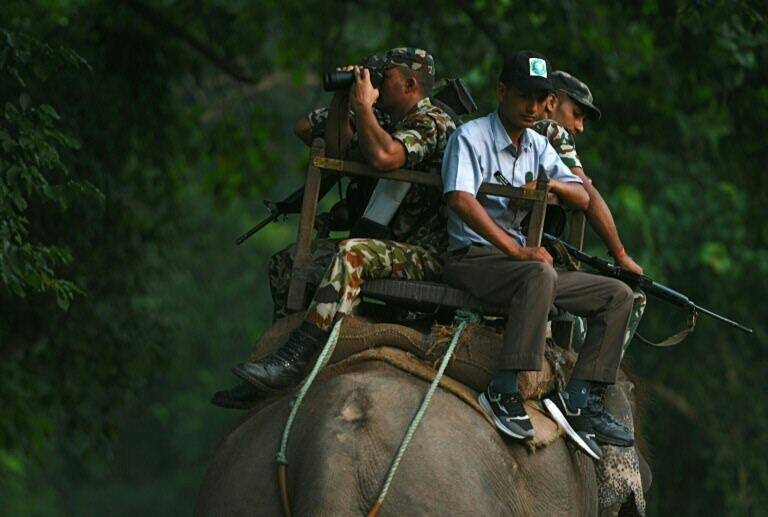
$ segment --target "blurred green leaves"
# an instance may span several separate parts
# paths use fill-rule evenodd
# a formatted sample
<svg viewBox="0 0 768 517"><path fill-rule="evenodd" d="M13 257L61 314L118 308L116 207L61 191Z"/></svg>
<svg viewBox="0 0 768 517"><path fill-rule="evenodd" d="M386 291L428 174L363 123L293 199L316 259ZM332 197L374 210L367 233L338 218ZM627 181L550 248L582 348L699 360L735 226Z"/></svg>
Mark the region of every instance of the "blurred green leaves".
<svg viewBox="0 0 768 517"><path fill-rule="evenodd" d="M71 262L73 258L68 247L54 245L55 239L49 239L30 224L30 217L34 217L47 206L66 211L67 205L77 201L77 193L90 193L100 200L104 200L100 192L87 182L72 180L60 156L59 148L78 149L77 141L55 126L60 118L54 108L47 104L38 104L32 100L26 84L45 80L46 74L41 72L41 64L46 62L50 66L75 66L83 64L83 59L71 51L57 50L28 37L0 29L0 81L6 102L3 107L0 129L0 169L3 173L0 183L0 248L0 288L9 291L16 297L24 298L29 293L54 293L57 304L62 310L66 310L76 294L84 293L73 281L60 277L57 270ZM56 217L55 210L49 210L48 217Z"/></svg>
<svg viewBox="0 0 768 517"><path fill-rule="evenodd" d="M645 429L652 450L654 479L649 515L755 514L768 505L766 400L760 389L765 366L768 277L768 179L764 164L768 93L763 74L768 64L765 13L758 1L541 2L533 6L515 0L421 3L360 1L248 2L173 0L146 2L160 18L143 16L126 1L36 0L1 4L0 87L0 258L0 400L0 493L16 514L187 513L212 446L236 417L208 406L209 394L233 381L227 367L243 357L270 316L264 261L294 237L292 226L276 223L238 249L230 241L264 215L260 197L278 198L300 185L308 153L292 136L293 121L329 98L319 90L320 74L393 46L418 45L435 53L438 75L464 77L484 115L495 107L494 85L503 52L532 47L588 83L604 116L576 140L585 168L612 208L626 248L650 274L705 306L757 328L751 339L704 320L681 348L662 352L631 346L626 360L639 376L638 389L653 396ZM652 300L640 332L654 338L670 333L686 316ZM602 255L604 246L589 234L588 245ZM242 70L246 78L233 78L230 69ZM694 420L679 407L695 408Z"/></svg>

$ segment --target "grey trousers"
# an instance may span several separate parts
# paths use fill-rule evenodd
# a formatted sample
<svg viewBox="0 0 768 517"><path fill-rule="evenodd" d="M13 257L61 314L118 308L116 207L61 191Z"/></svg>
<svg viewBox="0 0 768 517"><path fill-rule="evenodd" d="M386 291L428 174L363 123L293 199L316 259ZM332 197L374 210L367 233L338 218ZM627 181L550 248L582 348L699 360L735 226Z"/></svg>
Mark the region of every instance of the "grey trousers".
<svg viewBox="0 0 768 517"><path fill-rule="evenodd" d="M443 270L443 278L446 283L467 291L482 301L509 307L502 354L498 369L540 370L542 366L548 313L553 304L574 314L587 317L588 331L571 378L614 384L622 353L622 345L633 304L633 291L625 284L618 280L578 271L558 271L543 262L513 260L496 248L471 246L465 254L449 257Z"/></svg>

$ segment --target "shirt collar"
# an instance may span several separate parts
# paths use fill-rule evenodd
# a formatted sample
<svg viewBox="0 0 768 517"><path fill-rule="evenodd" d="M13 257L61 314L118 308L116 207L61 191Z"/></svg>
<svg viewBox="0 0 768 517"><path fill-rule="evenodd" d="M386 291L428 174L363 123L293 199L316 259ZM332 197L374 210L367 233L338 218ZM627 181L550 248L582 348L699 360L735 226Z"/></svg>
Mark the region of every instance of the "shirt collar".
<svg viewBox="0 0 768 517"><path fill-rule="evenodd" d="M513 152L517 151L517 146L513 143L502 122L498 113L498 109L491 114L491 124L495 146L497 153L510 147ZM521 149L530 149L533 144L528 132L528 128L522 132L521 145Z"/></svg>
<svg viewBox="0 0 768 517"><path fill-rule="evenodd" d="M407 116L419 110L428 108L433 106L432 105L428 97L425 97L420 100L407 112L405 116Z"/></svg>
<svg viewBox="0 0 768 517"><path fill-rule="evenodd" d="M429 97L424 97L415 104L409 111L405 113L401 119L399 119L396 125L401 123L405 120L411 115L415 113L432 107L433 106L430 101Z"/></svg>

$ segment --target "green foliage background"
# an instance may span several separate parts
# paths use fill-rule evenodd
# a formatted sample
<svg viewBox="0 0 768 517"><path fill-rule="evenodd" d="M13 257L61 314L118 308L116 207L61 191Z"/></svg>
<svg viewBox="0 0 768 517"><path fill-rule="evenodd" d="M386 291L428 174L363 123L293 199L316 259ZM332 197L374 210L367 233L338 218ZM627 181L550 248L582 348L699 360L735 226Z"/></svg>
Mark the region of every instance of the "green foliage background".
<svg viewBox="0 0 768 517"><path fill-rule="evenodd" d="M292 222L272 225L239 249L231 240L263 214L259 199L281 197L299 184L308 153L290 133L296 118L327 101L318 83L321 72L391 46L412 45L430 49L437 56L438 76L463 76L485 113L494 107L493 84L503 52L533 47L589 83L605 116L577 140L585 166L613 209L627 248L652 276L755 328L751 338L704 320L682 348L660 351L633 345L625 362L641 377L640 390L647 402L643 427L655 473L649 515L755 515L768 505L768 413L762 382L766 369L768 238L765 128L768 115L766 4L744 1L538 2L467 0L426 4L403 2L162 0L158 1L31 0L2 2L0 15L0 512L9 515L174 515L190 512L196 490L216 443L239 417L208 405L210 393L234 381L227 368L242 358L272 315L266 279L266 259L293 239ZM684 316L652 300L640 331L657 337L680 326ZM588 241L593 252L604 253L593 236Z"/></svg>

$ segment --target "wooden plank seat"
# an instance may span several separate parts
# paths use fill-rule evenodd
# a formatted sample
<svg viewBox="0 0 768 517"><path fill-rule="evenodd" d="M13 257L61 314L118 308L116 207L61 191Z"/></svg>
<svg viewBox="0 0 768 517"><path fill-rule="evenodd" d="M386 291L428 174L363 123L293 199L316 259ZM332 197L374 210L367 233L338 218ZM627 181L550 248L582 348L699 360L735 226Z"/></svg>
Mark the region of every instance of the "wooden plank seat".
<svg viewBox="0 0 768 517"><path fill-rule="evenodd" d="M504 316L507 311L502 307L483 303L465 291L437 282L410 280L374 279L364 281L361 291L363 296L387 303L422 312L437 312L445 310L467 309L490 316Z"/></svg>
<svg viewBox="0 0 768 517"><path fill-rule="evenodd" d="M468 309L479 313L485 316L506 317L508 311L508 307L484 303L466 292L443 283L424 281L384 279L372 279L364 282L361 291L364 297L422 312L433 313L444 311L454 311L458 309ZM559 321L566 317L567 313L554 306L550 310L549 319Z"/></svg>

